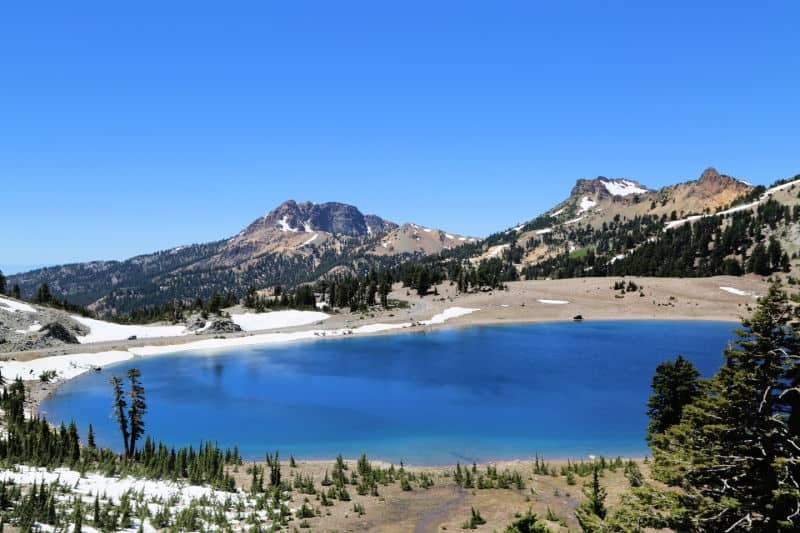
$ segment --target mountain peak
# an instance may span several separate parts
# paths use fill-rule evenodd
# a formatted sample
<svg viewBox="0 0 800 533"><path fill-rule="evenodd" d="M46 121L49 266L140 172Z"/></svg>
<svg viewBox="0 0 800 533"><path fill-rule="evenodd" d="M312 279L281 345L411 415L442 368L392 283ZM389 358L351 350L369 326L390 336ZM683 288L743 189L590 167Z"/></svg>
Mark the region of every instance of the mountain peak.
<svg viewBox="0 0 800 533"><path fill-rule="evenodd" d="M305 232L309 233L318 231L351 236L362 236L381 231L396 225L375 215L365 215L355 206L338 202L315 203L310 201L298 202L290 198L253 223L245 232L272 230L284 232Z"/></svg>
<svg viewBox="0 0 800 533"><path fill-rule="evenodd" d="M591 179L578 179L574 187L571 192L571 196L589 195L604 198L615 196L626 196L632 194L642 194L650 191L637 181L624 178L617 178L611 179L604 176L598 176L597 178Z"/></svg>
<svg viewBox="0 0 800 533"><path fill-rule="evenodd" d="M716 180L720 178L721 174L713 167L707 167L702 173L699 180L701 182L712 180Z"/></svg>
<svg viewBox="0 0 800 533"><path fill-rule="evenodd" d="M730 188L744 190L750 187L747 183L725 174L721 174L713 167L707 167L702 173L696 184L703 190L715 194L717 194L726 189Z"/></svg>

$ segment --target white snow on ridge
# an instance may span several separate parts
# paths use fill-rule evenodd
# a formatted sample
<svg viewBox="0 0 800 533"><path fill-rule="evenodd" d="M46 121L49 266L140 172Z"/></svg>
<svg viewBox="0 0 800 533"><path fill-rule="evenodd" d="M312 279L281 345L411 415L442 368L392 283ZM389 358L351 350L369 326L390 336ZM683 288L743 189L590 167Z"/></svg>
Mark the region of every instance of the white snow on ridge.
<svg viewBox="0 0 800 533"><path fill-rule="evenodd" d="M0 310L11 312L18 312L36 313L36 310L31 306L23 302L2 297L0 297Z"/></svg>
<svg viewBox="0 0 800 533"><path fill-rule="evenodd" d="M615 196L626 196L632 194L640 194L648 192L646 189L643 189L633 182L626 180L617 180L613 181L601 181L609 193Z"/></svg>
<svg viewBox="0 0 800 533"><path fill-rule="evenodd" d="M188 330L183 325L171 326L136 325L122 325L84 317L77 315L72 315L71 318L88 327L91 331L85 336L81 336L77 337L81 344L100 342L123 340L127 339L132 336L139 338L175 337L187 334Z"/></svg>
<svg viewBox="0 0 800 533"><path fill-rule="evenodd" d="M688 222L692 222L701 218L712 216L722 216L751 209L766 200L776 192L789 188L800 183L800 178L768 189L756 200L747 204L736 206L716 213L705 215L694 215L678 220L668 222L664 228L665 231L676 227Z"/></svg>
<svg viewBox="0 0 800 533"><path fill-rule="evenodd" d="M254 331L302 326L328 319L330 316L326 313L311 311L287 310L262 313L231 314L232 321L238 325L245 331Z"/></svg>
<svg viewBox="0 0 800 533"><path fill-rule="evenodd" d="M552 228L546 228L544 229L538 230L535 232L538 236L539 235L550 233L553 231Z"/></svg>
<svg viewBox="0 0 800 533"><path fill-rule="evenodd" d="M800 183L800 178L771 188L766 191L764 195L770 195L774 193L791 187Z"/></svg>
<svg viewBox="0 0 800 533"><path fill-rule="evenodd" d="M282 231L296 232L300 231L296 228L292 228L289 224L288 221L288 217L285 215L282 219L278 221L278 223Z"/></svg>
<svg viewBox="0 0 800 533"><path fill-rule="evenodd" d="M580 207L579 213L587 211L597 205L596 202L585 196L586 197L583 197L579 205Z"/></svg>
<svg viewBox="0 0 800 533"><path fill-rule="evenodd" d="M564 300L563 300L541 299L537 299L538 302L543 304L556 305L563 305L568 304L571 302Z"/></svg>
<svg viewBox="0 0 800 533"><path fill-rule="evenodd" d="M454 236L450 234L446 233L445 232L445 237L451 240L454 239Z"/></svg>
<svg viewBox="0 0 800 533"><path fill-rule="evenodd" d="M310 244L317 239L318 235L316 232L314 235L298 246L298 248L301 248L309 244Z"/></svg>
<svg viewBox="0 0 800 533"><path fill-rule="evenodd" d="M557 216L561 214L565 211L566 208L562 208L552 213L550 216L553 217Z"/></svg>

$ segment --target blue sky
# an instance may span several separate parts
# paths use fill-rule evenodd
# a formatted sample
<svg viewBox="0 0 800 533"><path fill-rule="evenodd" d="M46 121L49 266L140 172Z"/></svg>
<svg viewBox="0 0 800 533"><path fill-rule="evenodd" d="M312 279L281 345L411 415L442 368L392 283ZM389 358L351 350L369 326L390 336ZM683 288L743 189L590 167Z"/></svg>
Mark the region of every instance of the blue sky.
<svg viewBox="0 0 800 533"><path fill-rule="evenodd" d="M800 173L800 39L796 38L797 2L553 2L511 1L298 2L17 2L4 5L0 17L0 174L4 199L0 212L0 265L41 264L124 257L186 243L212 240L231 235L285 199L346 202L398 222L409 221L480 236L531 218L565 197L578 177L633 177L652 187L697 177L706 165L758 184Z"/></svg>

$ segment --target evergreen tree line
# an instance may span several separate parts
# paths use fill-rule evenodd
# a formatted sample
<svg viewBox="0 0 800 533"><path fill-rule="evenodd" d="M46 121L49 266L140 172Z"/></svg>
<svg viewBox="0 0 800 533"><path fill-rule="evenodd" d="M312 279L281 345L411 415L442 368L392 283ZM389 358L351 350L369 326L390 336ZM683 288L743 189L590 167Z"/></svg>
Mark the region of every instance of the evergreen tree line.
<svg viewBox="0 0 800 533"><path fill-rule="evenodd" d="M743 211L724 216L709 216L663 232L662 221L649 214L617 225L611 224L601 230L578 228L569 235L570 240L580 243L596 243L584 256L578 256L567 252L523 269L522 274L527 279L627 275L679 277L702 277L718 275L739 275L749 272L765 275L790 269L790 258L773 235L767 240L764 233L767 228L773 231L781 225L800 221L800 206L789 207L769 198L755 212Z"/></svg>
<svg viewBox="0 0 800 533"><path fill-rule="evenodd" d="M72 313L76 313L86 317L94 317L93 313L83 306L72 303L65 298L58 298L51 293L48 283L44 282L38 286L32 298L28 300L33 303L53 308L60 309ZM17 299L22 300L19 284L14 284L9 292L7 292L7 280L0 270L0 294L6 294Z"/></svg>
<svg viewBox="0 0 800 533"><path fill-rule="evenodd" d="M93 428L89 425L86 441L81 441L75 422L55 428L38 416L27 418L23 415L26 396L24 383L18 379L3 388L0 398L0 407L5 412L6 434L0 437L0 459L5 465L22 464L52 468L64 466L81 471L98 470L107 475L128 474L151 479L184 479L196 484L207 484L222 490L234 490L234 483L224 466L242 464L237 448L223 450L211 442L201 443L197 450L193 446L177 448L168 446L149 437L145 438L141 449L135 448L144 433L143 415L146 411L143 388L139 380L138 370L132 368L128 375L131 384L127 395L122 393L122 401L117 397L115 384L114 414L122 407L126 426L124 454L117 454L112 449L96 447Z"/></svg>
<svg viewBox="0 0 800 533"><path fill-rule="evenodd" d="M168 300L162 304L147 305L133 309L124 314L108 318L114 322L126 324L144 324L159 321L166 321L175 323L184 321L189 314L198 313L205 319L211 314L220 314L223 308L229 307L239 303L239 298L232 292L227 291L222 293L213 290L207 300L198 296L189 301L177 299Z"/></svg>

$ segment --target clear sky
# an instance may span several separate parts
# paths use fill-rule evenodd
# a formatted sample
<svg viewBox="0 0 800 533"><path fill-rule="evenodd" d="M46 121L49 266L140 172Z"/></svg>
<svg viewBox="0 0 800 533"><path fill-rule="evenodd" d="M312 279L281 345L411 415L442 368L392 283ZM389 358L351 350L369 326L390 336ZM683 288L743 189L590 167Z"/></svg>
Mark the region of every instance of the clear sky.
<svg viewBox="0 0 800 533"><path fill-rule="evenodd" d="M124 257L178 245L227 237L286 199L346 202L398 222L411 221L479 237L531 218L565 198L577 177L632 177L651 187L696 178L707 165L757 184L800 173L800 2L678 2L392 1L147 2L8 2L0 10L0 266L41 264Z"/></svg>

